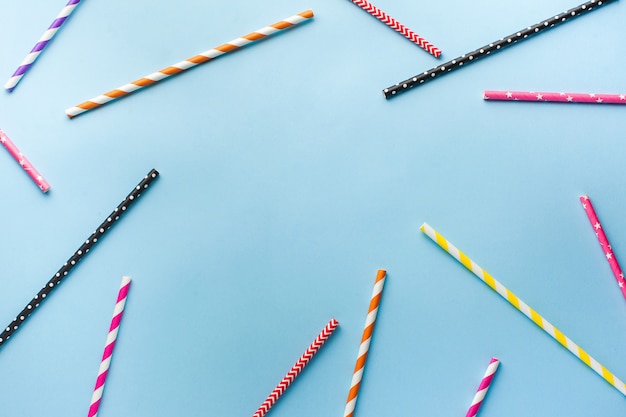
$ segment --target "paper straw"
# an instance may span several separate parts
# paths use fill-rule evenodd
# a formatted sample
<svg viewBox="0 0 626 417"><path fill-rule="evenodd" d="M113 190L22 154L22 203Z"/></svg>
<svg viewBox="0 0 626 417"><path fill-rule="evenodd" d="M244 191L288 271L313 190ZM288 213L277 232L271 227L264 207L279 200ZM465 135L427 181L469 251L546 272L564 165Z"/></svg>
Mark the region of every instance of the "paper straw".
<svg viewBox="0 0 626 417"><path fill-rule="evenodd" d="M501 101L518 101L541 102L579 103L606 104L626 104L626 95L622 94L607 94L585 93L541 92L506 91L492 90L485 90L483 96L484 100Z"/></svg>
<svg viewBox="0 0 626 417"><path fill-rule="evenodd" d="M100 225L47 283L34 297L27 305L0 334L0 347L4 344L32 313L37 308L71 271L76 265L92 248L104 235L128 210L136 201L145 189L158 177L159 173L153 168L144 178L105 220Z"/></svg>
<svg viewBox="0 0 626 417"><path fill-rule="evenodd" d="M26 57L9 80L5 84L4 88L10 92L14 90L14 89L26 72L33 64L43 50L48 44L52 38L69 17L81 0L70 0L57 16L48 29L44 33L28 55Z"/></svg>
<svg viewBox="0 0 626 417"><path fill-rule="evenodd" d="M4 132L0 129L0 142L8 151L30 177L44 193L50 189L50 185L46 181L37 171L25 156L20 151L17 147Z"/></svg>
<svg viewBox="0 0 626 417"><path fill-rule="evenodd" d="M162 80L214 59L224 54L238 49L242 47L294 26L312 19L314 15L312 10L307 10L246 35L177 63L122 86L70 108L65 110L68 117L72 118L80 114L101 106L111 101L128 95L142 88L150 86Z"/></svg>
<svg viewBox="0 0 626 417"><path fill-rule="evenodd" d="M379 20L419 46L435 57L440 57L442 51L426 40L381 10L366 0L350 0L355 4L375 17Z"/></svg>
<svg viewBox="0 0 626 417"><path fill-rule="evenodd" d="M131 282L131 278L125 275L122 279L108 335L106 341L104 351L99 369L94 391L91 400L91 404L88 413L88 417L93 417L97 416L98 410L101 400L116 341L123 314L126 301Z"/></svg>
<svg viewBox="0 0 626 417"><path fill-rule="evenodd" d="M408 90L415 87L438 78L452 71L463 67L489 55L551 28L555 27L576 17L596 9L606 4L616 1L617 0L591 0L574 8L549 18L539 23L520 30L506 37L500 39L484 46L424 72L383 90L384 97L388 99Z"/></svg>
<svg viewBox="0 0 626 417"><path fill-rule="evenodd" d="M619 287L625 299L626 297L626 281L624 275L617 259L607 238L589 197L586 195L580 196L580 201L586 213L593 228L607 260L616 279Z"/></svg>
<svg viewBox="0 0 626 417"><path fill-rule="evenodd" d="M386 270L378 270L365 324L357 359L346 404L344 411L344 417L353 417L358 395L364 370L373 333L378 310L386 277Z"/></svg>
<svg viewBox="0 0 626 417"><path fill-rule="evenodd" d="M488 391L492 381L500 363L500 361L496 358L492 358L489 364L485 374L473 399L470 407L465 417L475 417L477 414Z"/></svg>
<svg viewBox="0 0 626 417"><path fill-rule="evenodd" d="M253 415L253 417L263 417L281 396L311 359L333 333L339 324L339 322L333 318L330 321L297 361L286 375Z"/></svg>
<svg viewBox="0 0 626 417"><path fill-rule="evenodd" d="M563 346L620 392L626 396L626 386L624 383L575 343L499 282L446 239L426 223L420 227L424 233L491 288Z"/></svg>

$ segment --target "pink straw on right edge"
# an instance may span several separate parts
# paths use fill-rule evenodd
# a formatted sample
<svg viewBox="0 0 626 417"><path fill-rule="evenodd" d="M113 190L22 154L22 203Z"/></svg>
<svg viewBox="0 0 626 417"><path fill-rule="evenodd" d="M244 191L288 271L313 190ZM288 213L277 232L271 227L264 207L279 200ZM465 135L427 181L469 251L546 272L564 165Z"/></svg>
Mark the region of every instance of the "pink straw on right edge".
<svg viewBox="0 0 626 417"><path fill-rule="evenodd" d="M476 416L489 388L495 373L497 371L500 361L496 358L492 358L490 362L486 372L479 386L478 390L473 399L472 404L467 413L465 417L474 417Z"/></svg>
<svg viewBox="0 0 626 417"><path fill-rule="evenodd" d="M114 348L122 318L127 297L131 282L131 278L127 276L123 276L118 294L117 301L114 310L109 332L106 341L101 363L99 369L97 378L88 413L88 417L96 417L101 400Z"/></svg>
<svg viewBox="0 0 626 417"><path fill-rule="evenodd" d="M605 255L625 299L626 297L626 280L624 279L624 275L611 246L605 234L598 218L591 202L587 194L580 197L582 205L590 221Z"/></svg>

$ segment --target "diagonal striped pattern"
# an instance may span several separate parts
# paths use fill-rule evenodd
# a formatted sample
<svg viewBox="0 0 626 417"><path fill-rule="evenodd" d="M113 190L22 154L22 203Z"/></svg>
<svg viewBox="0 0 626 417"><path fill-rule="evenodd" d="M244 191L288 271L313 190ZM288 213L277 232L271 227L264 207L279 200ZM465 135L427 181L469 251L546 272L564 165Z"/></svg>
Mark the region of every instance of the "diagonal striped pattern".
<svg viewBox="0 0 626 417"><path fill-rule="evenodd" d="M606 235L597 215L589 197L586 195L580 197L580 201L594 230L601 247L608 262L624 298L626 298L626 281L621 267Z"/></svg>
<svg viewBox="0 0 626 417"><path fill-rule="evenodd" d="M344 417L353 417L358 395L364 370L373 333L378 310L386 277L386 270L378 270L376 278L373 293L371 298L357 359L346 404L344 411Z"/></svg>
<svg viewBox="0 0 626 417"><path fill-rule="evenodd" d="M366 0L350 0L355 4L363 9L393 29L437 58L441 57L441 51L431 43L426 40L381 10Z"/></svg>
<svg viewBox="0 0 626 417"><path fill-rule="evenodd" d="M5 84L4 88L10 92L13 91L28 69L32 66L34 62L56 33L69 17L81 0L70 0L57 16L48 29L42 36L11 77Z"/></svg>
<svg viewBox="0 0 626 417"><path fill-rule="evenodd" d="M499 282L462 252L426 223L419 228L430 238L473 273L518 310L526 316L600 376L624 395L626 396L626 384L609 371L579 346L575 343Z"/></svg>
<svg viewBox="0 0 626 417"><path fill-rule="evenodd" d="M103 392L115 345L127 297L131 282L130 277L124 276L122 279L108 335L106 341L101 363L99 369L97 378L88 413L88 417L93 417L97 416L99 406L102 398Z"/></svg>
<svg viewBox="0 0 626 417"><path fill-rule="evenodd" d="M295 379L302 370L332 334L340 323L335 319L333 317L330 321L298 360L287 374L261 405L252 417L263 417L270 409L278 399Z"/></svg>
<svg viewBox="0 0 626 417"><path fill-rule="evenodd" d="M490 386L494 377L494 375L498 368L500 361L496 358L492 358L489 364L484 376L474 397L471 405L465 417L475 417L478 413L479 410Z"/></svg>
<svg viewBox="0 0 626 417"><path fill-rule="evenodd" d="M138 90L152 85L162 80L171 76L176 75L198 65L212 60L222 55L290 28L301 23L308 21L314 17L313 10L307 10L246 35L189 58L185 60L165 68L91 99L66 110L67 116L71 118L90 110L94 109L114 100L128 95Z"/></svg>

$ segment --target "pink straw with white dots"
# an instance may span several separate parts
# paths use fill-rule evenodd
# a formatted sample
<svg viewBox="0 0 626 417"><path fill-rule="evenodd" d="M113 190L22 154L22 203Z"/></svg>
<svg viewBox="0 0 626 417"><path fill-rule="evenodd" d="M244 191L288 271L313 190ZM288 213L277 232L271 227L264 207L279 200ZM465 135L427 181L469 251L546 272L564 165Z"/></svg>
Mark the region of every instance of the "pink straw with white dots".
<svg viewBox="0 0 626 417"><path fill-rule="evenodd" d="M50 185L46 181L37 171L24 155L20 151L17 147L4 132L0 129L0 142L6 149L44 193L50 189Z"/></svg>
<svg viewBox="0 0 626 417"><path fill-rule="evenodd" d="M89 408L88 417L93 417L97 416L98 410L101 400L113 352L127 297L131 282L131 278L125 275L122 280L109 331L106 341L105 347L98 373L97 379Z"/></svg>
<svg viewBox="0 0 626 417"><path fill-rule="evenodd" d="M595 104L617 104L626 105L626 94L579 93L549 92L516 91L485 90L483 94L484 100L497 101L515 101L538 102L582 103Z"/></svg>
<svg viewBox="0 0 626 417"><path fill-rule="evenodd" d="M619 287L625 299L626 297L626 282L624 275L610 244L605 234L602 226L597 216L590 199L586 194L580 197L582 205L589 219L613 273L617 281Z"/></svg>

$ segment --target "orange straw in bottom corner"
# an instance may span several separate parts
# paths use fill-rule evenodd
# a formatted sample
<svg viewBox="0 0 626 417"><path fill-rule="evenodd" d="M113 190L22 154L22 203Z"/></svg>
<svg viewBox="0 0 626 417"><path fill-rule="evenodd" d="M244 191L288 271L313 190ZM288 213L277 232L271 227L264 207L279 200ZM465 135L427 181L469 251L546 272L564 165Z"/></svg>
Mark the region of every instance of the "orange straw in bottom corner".
<svg viewBox="0 0 626 417"><path fill-rule="evenodd" d="M344 412L344 417L353 417L362 378L372 336L379 306L386 277L386 270L378 270L365 324L360 346L346 405Z"/></svg>

